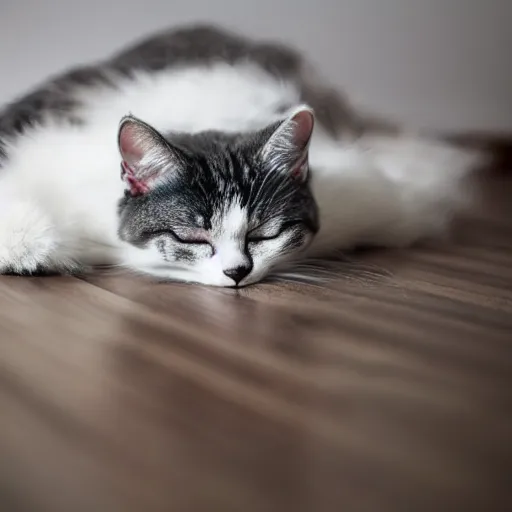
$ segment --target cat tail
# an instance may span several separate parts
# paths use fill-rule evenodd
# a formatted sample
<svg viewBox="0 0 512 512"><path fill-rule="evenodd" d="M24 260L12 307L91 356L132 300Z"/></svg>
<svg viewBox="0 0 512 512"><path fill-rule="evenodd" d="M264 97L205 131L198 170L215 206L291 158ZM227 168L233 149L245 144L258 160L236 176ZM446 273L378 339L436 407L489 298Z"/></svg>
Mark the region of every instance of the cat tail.
<svg viewBox="0 0 512 512"><path fill-rule="evenodd" d="M484 159L482 169L500 173L512 173L512 133L472 132L466 132L464 133L450 133L442 134L441 138L445 141L463 150L474 151L478 152Z"/></svg>

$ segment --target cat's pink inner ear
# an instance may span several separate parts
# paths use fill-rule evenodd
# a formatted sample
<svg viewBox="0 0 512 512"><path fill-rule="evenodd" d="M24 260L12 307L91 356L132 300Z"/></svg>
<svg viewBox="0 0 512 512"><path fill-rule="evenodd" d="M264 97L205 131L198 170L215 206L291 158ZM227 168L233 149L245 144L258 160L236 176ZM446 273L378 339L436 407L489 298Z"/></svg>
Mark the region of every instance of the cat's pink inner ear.
<svg viewBox="0 0 512 512"><path fill-rule="evenodd" d="M301 110L295 114L292 118L292 122L294 123L293 140L296 147L300 149L305 149L308 144L312 134L314 126L314 116L311 110Z"/></svg>
<svg viewBox="0 0 512 512"><path fill-rule="evenodd" d="M136 124L130 121L126 121L121 127L119 135L119 148L124 161L131 167L135 166L139 163L143 156L144 151L141 142L141 135Z"/></svg>
<svg viewBox="0 0 512 512"><path fill-rule="evenodd" d="M295 179L304 179L307 175L309 165L307 151L303 156L293 167L291 171L291 176Z"/></svg>
<svg viewBox="0 0 512 512"><path fill-rule="evenodd" d="M291 176L295 179L303 180L307 177L309 165L308 164L308 147L312 134L314 126L314 116L311 110L304 109L298 112L290 119L293 125L292 143L299 155L297 160L291 169Z"/></svg>

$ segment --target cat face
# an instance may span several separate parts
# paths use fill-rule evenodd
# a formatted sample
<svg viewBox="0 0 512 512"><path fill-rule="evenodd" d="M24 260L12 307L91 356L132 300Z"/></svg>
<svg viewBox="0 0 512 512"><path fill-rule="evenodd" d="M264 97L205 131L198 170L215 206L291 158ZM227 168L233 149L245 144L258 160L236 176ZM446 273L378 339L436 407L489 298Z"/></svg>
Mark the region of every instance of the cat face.
<svg viewBox="0 0 512 512"><path fill-rule="evenodd" d="M120 124L119 145L122 158L122 175L128 188L119 206L119 236L126 244L126 264L135 269L161 278L228 287L243 286L259 281L280 265L294 257L310 243L318 229L318 212L309 184L307 151L313 127L313 114L308 108L302 108L286 118L256 133L232 135L211 132L192 135L176 134L164 137L146 124L132 117L125 118Z"/></svg>

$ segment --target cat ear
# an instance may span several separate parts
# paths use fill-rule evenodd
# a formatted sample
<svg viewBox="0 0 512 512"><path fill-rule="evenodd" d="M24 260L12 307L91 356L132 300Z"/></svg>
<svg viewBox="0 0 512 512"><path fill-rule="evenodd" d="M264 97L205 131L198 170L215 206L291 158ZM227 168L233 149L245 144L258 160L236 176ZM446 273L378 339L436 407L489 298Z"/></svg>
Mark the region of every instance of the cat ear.
<svg viewBox="0 0 512 512"><path fill-rule="evenodd" d="M281 172L287 173L293 178L303 181L307 178L308 170L308 149L314 126L314 114L311 108L305 107L300 107L293 112L275 128L262 149L262 158L269 162Z"/></svg>
<svg viewBox="0 0 512 512"><path fill-rule="evenodd" d="M150 191L161 176L171 170L177 170L183 166L183 156L165 140L157 131L147 124L132 116L126 116L121 121L118 134L118 146L122 158L121 171L122 178L126 183L133 195L139 195Z"/></svg>

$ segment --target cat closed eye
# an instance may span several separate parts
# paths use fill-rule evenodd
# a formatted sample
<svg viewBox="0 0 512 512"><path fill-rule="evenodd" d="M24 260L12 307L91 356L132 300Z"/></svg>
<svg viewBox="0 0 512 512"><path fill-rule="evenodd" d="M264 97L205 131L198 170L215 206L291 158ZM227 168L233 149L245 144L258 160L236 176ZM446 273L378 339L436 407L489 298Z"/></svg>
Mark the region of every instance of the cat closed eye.
<svg viewBox="0 0 512 512"><path fill-rule="evenodd" d="M247 238L247 243L259 243L274 240L278 238L284 234L293 227L295 227L303 222L300 221L289 221L291 222L284 223L277 232L270 234L265 234L261 233L262 229L259 227L252 231L248 233Z"/></svg>
<svg viewBox="0 0 512 512"><path fill-rule="evenodd" d="M210 241L209 241L204 238L190 237L179 235L174 231L170 229L161 230L150 232L142 234L143 238L148 239L164 236L171 237L175 241L183 244L198 245L211 245Z"/></svg>
<svg viewBox="0 0 512 512"><path fill-rule="evenodd" d="M279 235L275 235L277 236L269 237L247 237L247 242L253 244L257 243L261 243L267 241L273 240L279 237Z"/></svg>

